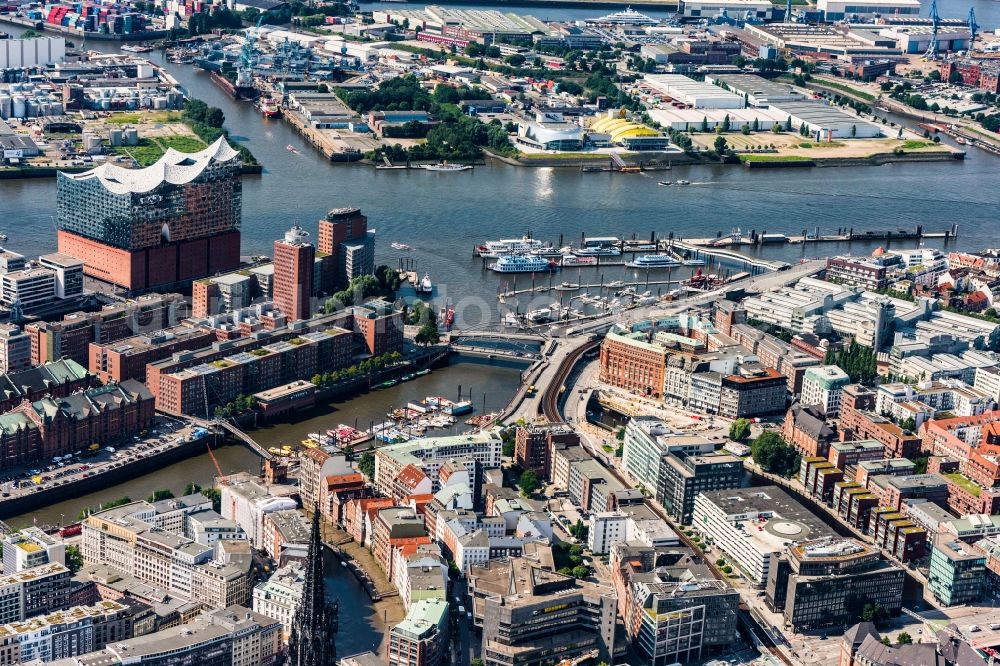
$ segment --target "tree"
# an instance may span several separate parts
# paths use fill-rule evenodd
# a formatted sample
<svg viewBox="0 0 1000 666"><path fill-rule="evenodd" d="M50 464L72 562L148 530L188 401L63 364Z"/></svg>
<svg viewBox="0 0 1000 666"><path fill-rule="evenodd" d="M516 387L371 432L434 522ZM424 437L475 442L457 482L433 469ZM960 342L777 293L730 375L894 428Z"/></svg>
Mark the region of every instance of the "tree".
<svg viewBox="0 0 1000 666"><path fill-rule="evenodd" d="M525 470L521 475L518 482L518 485L523 495L528 496L532 495L537 489L539 485L539 481L535 472L531 470Z"/></svg>
<svg viewBox="0 0 1000 666"><path fill-rule="evenodd" d="M724 117L722 124L722 132L726 132L730 131L731 127L731 122L730 117L727 113Z"/></svg>
<svg viewBox="0 0 1000 666"><path fill-rule="evenodd" d="M524 55L514 53L503 60L508 64L514 67L520 67L527 61Z"/></svg>
<svg viewBox="0 0 1000 666"><path fill-rule="evenodd" d="M755 439L751 445L751 455L755 463L768 472L787 477L791 475L797 471L800 463L800 457L795 448L787 444L779 434L771 430L767 430Z"/></svg>
<svg viewBox="0 0 1000 666"><path fill-rule="evenodd" d="M440 336L437 325L436 318L432 317L420 327L414 339L415 343L427 346L437 344L440 340Z"/></svg>
<svg viewBox="0 0 1000 666"><path fill-rule="evenodd" d="M67 545L65 549L65 564L69 571L73 574L77 573L84 565L84 561L79 547L74 545Z"/></svg>
<svg viewBox="0 0 1000 666"><path fill-rule="evenodd" d="M38 38L43 36L42 33L33 29L28 29L21 33L20 39L33 39Z"/></svg>
<svg viewBox="0 0 1000 666"><path fill-rule="evenodd" d="M722 136L718 136L714 142L714 147L720 158L720 159L724 157L727 152L727 148L728 148L726 139Z"/></svg>
<svg viewBox="0 0 1000 666"><path fill-rule="evenodd" d="M906 631L902 631L897 635L896 642L897 645L904 645L913 643L912 638Z"/></svg>
<svg viewBox="0 0 1000 666"><path fill-rule="evenodd" d="M172 491L168 489L160 489L155 491L147 498L147 502L154 503L166 499L171 499L175 497Z"/></svg>
<svg viewBox="0 0 1000 666"><path fill-rule="evenodd" d="M750 420L743 418L737 418L732 424L729 431L729 435L730 439L740 442L744 441L750 436Z"/></svg>
<svg viewBox="0 0 1000 666"><path fill-rule="evenodd" d="M857 136L857 129L856 125L852 125L851 130L851 137L853 138Z"/></svg>
<svg viewBox="0 0 1000 666"><path fill-rule="evenodd" d="M572 568L572 574L575 578L580 579L586 578L589 575L590 571L588 567L581 565L579 565Z"/></svg>
<svg viewBox="0 0 1000 666"><path fill-rule="evenodd" d="M361 456L357 464L357 469L369 479L373 479L375 471L375 455L373 451L367 449Z"/></svg>
<svg viewBox="0 0 1000 666"><path fill-rule="evenodd" d="M217 488L213 487L203 489L200 491L202 495L212 501L213 510L217 512L221 512L221 490Z"/></svg>
<svg viewBox="0 0 1000 666"><path fill-rule="evenodd" d="M852 382L862 384L866 386L874 386L878 379L876 352L871 348L860 345L854 341L845 349L827 352L825 359L826 365L837 365L848 374Z"/></svg>
<svg viewBox="0 0 1000 666"><path fill-rule="evenodd" d="M708 124L707 117L703 117L701 124L700 131L703 132L708 132L709 126L708 128Z"/></svg>
<svg viewBox="0 0 1000 666"><path fill-rule="evenodd" d="M744 124L741 129L741 133L746 136L748 136L751 134L750 125L746 124Z"/></svg>
<svg viewBox="0 0 1000 666"><path fill-rule="evenodd" d="M471 666L484 666L484 661L480 658L474 658L471 662Z"/></svg>
<svg viewBox="0 0 1000 666"><path fill-rule="evenodd" d="M860 616L860 620L879 624L890 618L889 612L882 606L878 604L866 603L863 607Z"/></svg>
<svg viewBox="0 0 1000 666"><path fill-rule="evenodd" d="M185 487L183 493L185 496L197 493L201 491L201 488L199 484L193 482L189 482Z"/></svg>

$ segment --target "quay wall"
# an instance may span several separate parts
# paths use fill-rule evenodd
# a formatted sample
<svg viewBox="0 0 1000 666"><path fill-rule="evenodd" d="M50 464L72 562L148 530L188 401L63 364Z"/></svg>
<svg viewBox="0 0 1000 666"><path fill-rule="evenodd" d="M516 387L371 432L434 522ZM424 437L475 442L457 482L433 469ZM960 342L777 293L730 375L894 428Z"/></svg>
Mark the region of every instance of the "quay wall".
<svg viewBox="0 0 1000 666"><path fill-rule="evenodd" d="M128 464L62 485L38 490L18 497L6 498L0 501L0 520L24 514L54 503L72 499L101 490L161 469L168 465L205 452L206 447L210 439L206 436L193 441L185 441L178 446L134 461Z"/></svg>

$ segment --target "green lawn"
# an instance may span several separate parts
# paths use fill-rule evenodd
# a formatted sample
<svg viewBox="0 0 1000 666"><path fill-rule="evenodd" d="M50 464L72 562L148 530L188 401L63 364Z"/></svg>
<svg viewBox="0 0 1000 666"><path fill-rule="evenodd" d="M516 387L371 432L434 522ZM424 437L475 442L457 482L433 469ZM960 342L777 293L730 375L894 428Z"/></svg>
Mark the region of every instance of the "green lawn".
<svg viewBox="0 0 1000 666"><path fill-rule="evenodd" d="M959 473L948 473L942 474L945 478L959 486L971 495L975 497L979 497L981 490L979 486Z"/></svg>
<svg viewBox="0 0 1000 666"><path fill-rule="evenodd" d="M168 137L159 137L155 140L165 148L172 148L178 151L188 153L197 152L205 148L206 144L196 137L182 136L172 136Z"/></svg>
<svg viewBox="0 0 1000 666"><path fill-rule="evenodd" d="M106 123L115 124L165 123L181 122L181 114L178 112L166 111L150 113L131 112L114 114L104 120Z"/></svg>
<svg viewBox="0 0 1000 666"><path fill-rule="evenodd" d="M905 150L914 150L935 145L933 142L917 140L907 140L902 144L901 148Z"/></svg>
<svg viewBox="0 0 1000 666"><path fill-rule="evenodd" d="M826 79L821 79L813 77L812 81L814 84L828 88L839 90L872 103L876 100L876 96L863 90L858 89L844 84Z"/></svg>

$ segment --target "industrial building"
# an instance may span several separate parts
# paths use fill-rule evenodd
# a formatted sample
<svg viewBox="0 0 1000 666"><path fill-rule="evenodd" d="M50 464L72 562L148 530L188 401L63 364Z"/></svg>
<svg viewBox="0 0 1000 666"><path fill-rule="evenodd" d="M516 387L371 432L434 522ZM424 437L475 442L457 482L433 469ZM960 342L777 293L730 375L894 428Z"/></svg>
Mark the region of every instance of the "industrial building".
<svg viewBox="0 0 1000 666"><path fill-rule="evenodd" d="M810 54L825 54L841 57L866 57L873 58L899 56L901 52L892 39L878 36L875 32L859 30L851 31L831 25L815 25L792 23L772 23L770 24L746 24L743 29L745 36L740 38L745 48L749 42L758 42L770 44L780 49L787 49L795 53Z"/></svg>
<svg viewBox="0 0 1000 666"><path fill-rule="evenodd" d="M713 19L724 15L734 18L754 20L771 20L774 5L766 0L681 0L678 4L678 14L683 19Z"/></svg>
<svg viewBox="0 0 1000 666"><path fill-rule="evenodd" d="M849 0L817 0L816 8L823 14L824 20L832 22L847 20L870 19L885 16L919 16L921 12L921 5L919 0L866 0L860 3L853 2Z"/></svg>
<svg viewBox="0 0 1000 666"><path fill-rule="evenodd" d="M713 74L705 76L705 82L714 84L744 97L747 104L754 107L767 107L786 102L802 101L806 97L800 92L796 91L794 86L790 83L773 80L750 74Z"/></svg>
<svg viewBox="0 0 1000 666"><path fill-rule="evenodd" d="M838 107L825 105L810 101L783 102L780 108L790 115L794 127L798 128L804 124L811 136L817 141L857 138L876 138L882 135L881 127L870 122L865 121L842 110Z"/></svg>
<svg viewBox="0 0 1000 666"><path fill-rule="evenodd" d="M46 36L27 39L0 39L0 70L11 69L29 68L52 65L63 60L66 54L66 40L62 37L52 37Z"/></svg>
<svg viewBox="0 0 1000 666"><path fill-rule="evenodd" d="M671 100L682 103L692 108L701 109L740 109L745 106L743 97L721 89L709 83L701 82L679 74L646 74L641 81L641 85L660 93Z"/></svg>

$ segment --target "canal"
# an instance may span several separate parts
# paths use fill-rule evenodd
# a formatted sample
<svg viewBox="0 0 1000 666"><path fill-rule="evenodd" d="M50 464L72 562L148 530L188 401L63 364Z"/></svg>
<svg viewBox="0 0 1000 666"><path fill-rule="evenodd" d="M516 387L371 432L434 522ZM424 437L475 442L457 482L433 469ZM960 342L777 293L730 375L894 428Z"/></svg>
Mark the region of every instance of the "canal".
<svg viewBox="0 0 1000 666"><path fill-rule="evenodd" d="M454 354L451 365L396 386L343 400L331 401L286 420L275 422L249 432L263 446L296 445L310 433L324 431L342 423L366 429L372 424L386 420L386 414L394 408L405 406L406 402L434 395L455 399L459 394L473 401L476 415L484 412L499 411L512 397L520 381L520 370L526 365L502 360L489 360ZM160 470L78 498L57 503L35 511L10 518L7 523L15 527L33 524L58 525L75 521L80 511L126 496L134 500L144 499L158 489L168 489L178 496L190 481L209 488L218 474L207 452L165 467ZM224 474L248 471L255 473L260 470L261 460L244 446L231 445L218 448L214 454ZM447 430L434 430L427 433L440 435L455 434L470 429L461 421Z"/></svg>

